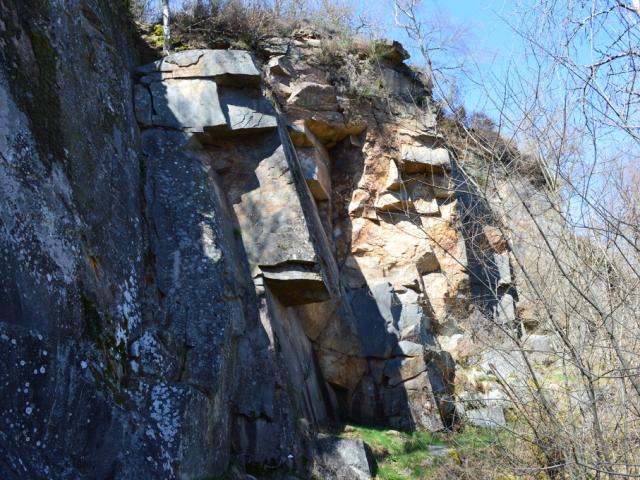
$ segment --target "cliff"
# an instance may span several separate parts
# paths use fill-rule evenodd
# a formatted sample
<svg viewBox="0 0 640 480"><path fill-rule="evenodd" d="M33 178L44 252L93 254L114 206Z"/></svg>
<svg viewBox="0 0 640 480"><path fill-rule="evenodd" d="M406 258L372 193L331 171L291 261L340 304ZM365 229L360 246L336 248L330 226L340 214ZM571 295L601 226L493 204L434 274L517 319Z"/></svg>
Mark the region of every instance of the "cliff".
<svg viewBox="0 0 640 480"><path fill-rule="evenodd" d="M507 326L516 323L516 295L507 244L497 228L488 227L458 165L456 153L443 136L430 93L430 82L403 63L409 56L397 42L355 47L340 57L327 59L324 42L310 32L262 41L257 50L186 50L142 66L134 44L135 35L119 2L76 0L65 2L3 0L0 4L0 97L1 274L0 279L0 473L3 478L199 478L221 474L234 464L253 472L286 471L323 478L370 478L363 444L326 435L341 422L373 424L400 430L440 430L453 427L463 416L455 400L455 364L463 326L491 315ZM378 69L373 91L364 92L357 81L374 62Z"/></svg>

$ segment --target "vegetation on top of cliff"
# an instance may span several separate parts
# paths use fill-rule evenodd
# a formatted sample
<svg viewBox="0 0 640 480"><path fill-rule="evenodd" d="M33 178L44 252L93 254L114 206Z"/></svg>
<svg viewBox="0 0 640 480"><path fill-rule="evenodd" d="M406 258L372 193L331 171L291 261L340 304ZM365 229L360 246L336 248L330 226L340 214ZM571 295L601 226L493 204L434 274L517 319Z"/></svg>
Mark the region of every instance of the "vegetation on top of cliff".
<svg viewBox="0 0 640 480"><path fill-rule="evenodd" d="M260 40L270 37L287 37L298 34L317 38L342 34L352 34L356 29L351 9L347 4L328 0L288 0L273 2L261 1L225 0L220 1L190 0L181 3L172 13L172 30L175 41L188 44L190 48L255 48ZM132 11L137 20L144 23L155 23L159 20L157 11L149 0L133 0Z"/></svg>

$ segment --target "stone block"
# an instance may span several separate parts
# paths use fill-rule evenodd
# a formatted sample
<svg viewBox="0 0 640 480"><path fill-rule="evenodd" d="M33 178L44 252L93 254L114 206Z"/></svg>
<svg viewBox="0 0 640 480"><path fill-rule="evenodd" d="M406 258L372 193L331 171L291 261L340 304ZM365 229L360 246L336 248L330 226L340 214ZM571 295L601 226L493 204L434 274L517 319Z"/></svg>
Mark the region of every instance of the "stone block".
<svg viewBox="0 0 640 480"><path fill-rule="evenodd" d="M260 130L275 129L277 125L276 113L270 101L268 100L258 92L253 92L242 89L223 87L219 89L219 97L220 103L227 120L227 125L229 129L233 131L252 130Z"/></svg>
<svg viewBox="0 0 640 480"><path fill-rule="evenodd" d="M217 84L213 80L205 79L181 79L151 83L150 88L155 114L152 119L153 125L175 128L201 130L207 128L224 127L228 124L219 100Z"/></svg>
<svg viewBox="0 0 640 480"><path fill-rule="evenodd" d="M512 284L512 279L510 263L508 251L503 253L496 253L493 255L494 263L497 269L498 277L497 286L508 286Z"/></svg>
<svg viewBox="0 0 640 480"><path fill-rule="evenodd" d="M313 110L326 111L335 111L338 107L336 95L334 87L330 85L326 85L310 82L303 82L293 86L292 93L287 102L288 105L291 106Z"/></svg>
<svg viewBox="0 0 640 480"><path fill-rule="evenodd" d="M168 79L187 78L208 78L213 79L220 85L231 85L236 87L246 85L258 85L260 81L260 73L256 67L253 58L249 52L242 50L188 50L175 53L157 61L139 68L138 72L145 75L142 79L142 83L152 83Z"/></svg>
<svg viewBox="0 0 640 480"><path fill-rule="evenodd" d="M435 148L417 145L402 145L400 153L400 159L406 173L435 172L449 171L451 168L451 164L449 152L446 148Z"/></svg>
<svg viewBox="0 0 640 480"><path fill-rule="evenodd" d="M304 178L314 198L319 201L329 200L331 192L331 183L329 169L329 159L324 146L321 145L309 148L297 148L298 157Z"/></svg>
<svg viewBox="0 0 640 480"><path fill-rule="evenodd" d="M275 266L261 266L261 270L264 277L265 283L284 305L300 305L310 303L322 302L328 300L330 296L323 278L322 274L314 270L312 266L303 263L287 262L283 264Z"/></svg>

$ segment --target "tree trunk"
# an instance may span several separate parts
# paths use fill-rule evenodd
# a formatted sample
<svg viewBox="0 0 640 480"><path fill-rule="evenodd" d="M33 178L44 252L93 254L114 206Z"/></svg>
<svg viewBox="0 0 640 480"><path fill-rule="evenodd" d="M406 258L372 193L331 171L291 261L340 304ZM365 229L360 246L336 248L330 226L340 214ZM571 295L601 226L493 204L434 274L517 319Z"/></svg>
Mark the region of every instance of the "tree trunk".
<svg viewBox="0 0 640 480"><path fill-rule="evenodd" d="M169 55L171 48L170 19L170 13L169 0L162 0L162 9L163 31L164 40L163 45L163 51L164 55Z"/></svg>

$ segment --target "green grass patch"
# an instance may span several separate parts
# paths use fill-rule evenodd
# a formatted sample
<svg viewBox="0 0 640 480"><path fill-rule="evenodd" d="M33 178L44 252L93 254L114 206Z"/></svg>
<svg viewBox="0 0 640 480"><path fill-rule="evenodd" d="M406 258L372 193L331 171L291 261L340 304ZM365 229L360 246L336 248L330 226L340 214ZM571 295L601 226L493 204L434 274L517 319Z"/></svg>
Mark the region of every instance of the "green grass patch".
<svg viewBox="0 0 640 480"><path fill-rule="evenodd" d="M382 480L417 480L438 478L438 469L447 468L444 464L457 464L463 458L477 455L487 449L498 441L504 440L508 433L504 431L467 426L458 432L444 433L414 432L408 433L370 427L358 426L351 426L341 436L360 438L370 446L378 465L376 478Z"/></svg>
<svg viewBox="0 0 640 480"><path fill-rule="evenodd" d="M443 447L447 444L436 435L428 432L415 432L407 433L370 427L352 426L343 436L360 438L370 446L378 464L377 478L387 480L400 480L428 478L438 465L447 460L447 456L437 455L430 451L430 447Z"/></svg>

